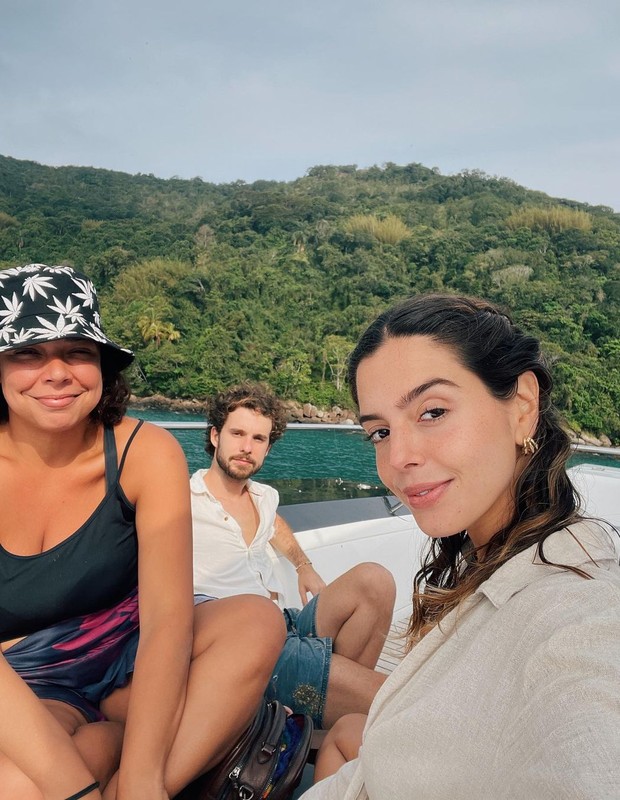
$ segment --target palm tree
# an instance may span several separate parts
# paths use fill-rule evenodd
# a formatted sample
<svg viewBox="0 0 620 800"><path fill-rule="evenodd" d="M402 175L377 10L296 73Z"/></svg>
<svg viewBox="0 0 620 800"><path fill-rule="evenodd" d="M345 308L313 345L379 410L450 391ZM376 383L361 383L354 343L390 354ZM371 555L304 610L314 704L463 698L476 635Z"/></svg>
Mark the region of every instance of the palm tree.
<svg viewBox="0 0 620 800"><path fill-rule="evenodd" d="M163 341L173 342L179 339L181 335L174 327L172 323L163 321L155 316L155 312L151 309L148 314L141 315L138 320L137 325L144 342L154 341L156 346L159 347Z"/></svg>

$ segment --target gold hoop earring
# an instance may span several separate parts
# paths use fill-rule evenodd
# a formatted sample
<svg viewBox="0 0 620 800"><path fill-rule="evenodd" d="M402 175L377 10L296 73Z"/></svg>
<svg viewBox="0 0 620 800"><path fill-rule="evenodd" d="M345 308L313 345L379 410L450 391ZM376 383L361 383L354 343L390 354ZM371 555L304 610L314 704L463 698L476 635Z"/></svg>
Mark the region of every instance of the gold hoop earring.
<svg viewBox="0 0 620 800"><path fill-rule="evenodd" d="M532 438L528 436L523 439L522 449L523 455L533 455L539 448L539 444Z"/></svg>

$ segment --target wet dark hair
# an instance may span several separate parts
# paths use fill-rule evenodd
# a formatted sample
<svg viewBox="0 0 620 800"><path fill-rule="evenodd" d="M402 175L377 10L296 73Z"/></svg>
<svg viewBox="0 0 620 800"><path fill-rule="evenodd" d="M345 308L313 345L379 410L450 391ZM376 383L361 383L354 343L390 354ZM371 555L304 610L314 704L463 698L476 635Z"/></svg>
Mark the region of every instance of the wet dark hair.
<svg viewBox="0 0 620 800"><path fill-rule="evenodd" d="M258 412L272 421L272 426L269 437L270 446L282 436L286 428L287 414L283 403L264 386L260 384L247 381L218 393L207 400L206 405L206 413L209 424L206 433L206 439L205 450L209 455L214 456L215 449L210 439L212 428L220 432L230 413L241 406Z"/></svg>
<svg viewBox="0 0 620 800"><path fill-rule="evenodd" d="M465 531L446 537L431 540L429 552L414 582L414 609L408 633L410 645L450 611L511 557L536 543L541 561L549 563L543 554L543 543L550 534L579 520L579 498L565 469L570 452L570 440L551 401L552 378L538 340L519 329L506 314L494 305L481 299L443 294L416 295L384 311L363 333L349 360L348 377L353 398L358 406L357 373L360 363L373 354L389 339L416 336L426 336L450 349L467 369L476 374L495 398L506 399L515 396L519 376L528 371L535 373L540 388L539 417L535 432L530 433L540 448L525 460L514 485L514 510L511 520L491 538L480 561L471 558L471 545Z"/></svg>
<svg viewBox="0 0 620 800"><path fill-rule="evenodd" d="M101 424L108 427L119 424L126 412L130 397L130 388L115 356L110 348L100 347L102 377L103 383L102 397L97 405L89 415L90 421L95 424ZM9 421L9 409L0 384L0 425Z"/></svg>

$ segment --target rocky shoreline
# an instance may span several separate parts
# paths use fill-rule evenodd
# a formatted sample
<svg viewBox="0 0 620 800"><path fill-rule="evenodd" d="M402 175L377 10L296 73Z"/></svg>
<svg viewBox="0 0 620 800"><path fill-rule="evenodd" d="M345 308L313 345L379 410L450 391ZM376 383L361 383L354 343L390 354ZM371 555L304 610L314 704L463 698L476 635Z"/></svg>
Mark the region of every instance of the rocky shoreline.
<svg viewBox="0 0 620 800"><path fill-rule="evenodd" d="M284 403L287 409L289 422L320 423L351 425L357 423L357 416L355 411L337 406L333 406L329 409L321 409L310 403L301 403L293 401L285 401ZM148 409L202 415L206 415L206 404L200 400L172 399L159 395L154 395L147 397L131 396L130 406L135 409Z"/></svg>
<svg viewBox="0 0 620 800"><path fill-rule="evenodd" d="M354 410L333 406L329 409L321 409L310 403L302 403L294 401L285 401L289 417L289 422L310 423L323 423L349 425L357 424L357 416ZM204 416L206 412L206 405L204 401L183 399L173 399L158 395L154 395L147 397L138 397L132 395L130 404L133 409L149 409L194 414ZM579 444L585 444L604 447L611 447L612 443L608 436L604 435L597 436L584 432L578 434L573 431L569 431L569 435L572 441Z"/></svg>

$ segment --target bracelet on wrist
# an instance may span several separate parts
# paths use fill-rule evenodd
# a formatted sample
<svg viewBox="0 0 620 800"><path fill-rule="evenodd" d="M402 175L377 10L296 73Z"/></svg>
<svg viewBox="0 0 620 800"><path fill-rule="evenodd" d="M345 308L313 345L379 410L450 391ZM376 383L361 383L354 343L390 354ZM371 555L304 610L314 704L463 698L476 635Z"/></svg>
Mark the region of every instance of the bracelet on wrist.
<svg viewBox="0 0 620 800"><path fill-rule="evenodd" d="M298 574L301 568L305 566L312 565L312 562L309 560L307 560L302 562L294 568Z"/></svg>

